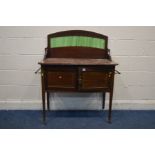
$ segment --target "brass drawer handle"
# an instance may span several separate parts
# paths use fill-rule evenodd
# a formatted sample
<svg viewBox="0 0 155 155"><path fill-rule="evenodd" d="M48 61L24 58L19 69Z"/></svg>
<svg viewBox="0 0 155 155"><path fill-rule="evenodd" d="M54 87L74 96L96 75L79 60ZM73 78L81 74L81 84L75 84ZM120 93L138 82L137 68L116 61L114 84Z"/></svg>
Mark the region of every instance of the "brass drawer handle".
<svg viewBox="0 0 155 155"><path fill-rule="evenodd" d="M85 72L86 70L86 68L82 68L82 71Z"/></svg>
<svg viewBox="0 0 155 155"><path fill-rule="evenodd" d="M62 76L60 75L57 77L60 79L62 79Z"/></svg>

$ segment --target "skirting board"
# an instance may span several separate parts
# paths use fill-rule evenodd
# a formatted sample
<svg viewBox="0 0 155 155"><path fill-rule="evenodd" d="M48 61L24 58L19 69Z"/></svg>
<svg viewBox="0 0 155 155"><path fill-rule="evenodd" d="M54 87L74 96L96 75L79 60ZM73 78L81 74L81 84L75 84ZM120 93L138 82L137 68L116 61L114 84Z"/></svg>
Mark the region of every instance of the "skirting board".
<svg viewBox="0 0 155 155"><path fill-rule="evenodd" d="M155 100L113 100L113 109L116 110L155 110ZM42 108L41 100L0 100L0 110L41 110ZM66 109L64 107L62 108L58 108L53 106L53 108L51 105L51 109L53 110L101 110L101 105L100 105L95 108L89 107L86 109L87 108L83 109L79 108L74 109L70 109L66 108ZM105 109L108 109L108 102L106 99Z"/></svg>

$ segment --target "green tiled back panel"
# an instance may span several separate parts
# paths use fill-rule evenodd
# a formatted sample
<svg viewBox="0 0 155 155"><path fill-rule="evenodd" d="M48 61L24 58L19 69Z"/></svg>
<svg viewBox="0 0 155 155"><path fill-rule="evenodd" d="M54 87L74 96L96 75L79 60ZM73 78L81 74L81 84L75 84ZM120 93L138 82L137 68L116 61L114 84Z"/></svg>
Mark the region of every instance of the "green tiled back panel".
<svg viewBox="0 0 155 155"><path fill-rule="evenodd" d="M105 40L103 39L90 37L82 36L67 36L63 37L59 37L51 38L50 41L50 48L64 47L75 46L89 47L96 48L105 49Z"/></svg>

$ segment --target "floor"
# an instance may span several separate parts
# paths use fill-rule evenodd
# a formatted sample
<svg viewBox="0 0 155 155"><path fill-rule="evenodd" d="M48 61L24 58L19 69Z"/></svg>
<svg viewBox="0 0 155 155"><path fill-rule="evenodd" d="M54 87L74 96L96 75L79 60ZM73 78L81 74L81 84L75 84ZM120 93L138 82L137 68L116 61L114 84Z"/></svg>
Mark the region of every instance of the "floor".
<svg viewBox="0 0 155 155"><path fill-rule="evenodd" d="M27 110L8 110L10 111L1 110L0 113L0 128L3 129L155 129L155 111L147 110L113 110L112 117L112 122L111 124L107 123L107 116L108 112L106 111L53 111L47 112L47 119L46 124L45 126L42 122L42 113L41 111Z"/></svg>

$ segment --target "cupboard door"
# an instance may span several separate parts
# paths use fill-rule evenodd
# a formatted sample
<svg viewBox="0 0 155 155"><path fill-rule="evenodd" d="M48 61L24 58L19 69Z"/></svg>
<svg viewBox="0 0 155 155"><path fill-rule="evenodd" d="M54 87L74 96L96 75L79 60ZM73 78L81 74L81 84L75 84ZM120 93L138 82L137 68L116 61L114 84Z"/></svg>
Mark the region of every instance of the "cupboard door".
<svg viewBox="0 0 155 155"><path fill-rule="evenodd" d="M76 73L75 71L65 70L58 71L54 70L55 71L50 70L52 71L48 71L47 74L47 85L48 89L75 89L76 87Z"/></svg>
<svg viewBox="0 0 155 155"><path fill-rule="evenodd" d="M80 89L83 90L108 90L110 88L110 84L112 79L112 72L110 71L104 70L106 71L102 70L98 70L87 68L82 68L80 72Z"/></svg>

